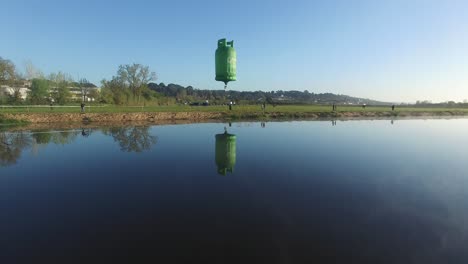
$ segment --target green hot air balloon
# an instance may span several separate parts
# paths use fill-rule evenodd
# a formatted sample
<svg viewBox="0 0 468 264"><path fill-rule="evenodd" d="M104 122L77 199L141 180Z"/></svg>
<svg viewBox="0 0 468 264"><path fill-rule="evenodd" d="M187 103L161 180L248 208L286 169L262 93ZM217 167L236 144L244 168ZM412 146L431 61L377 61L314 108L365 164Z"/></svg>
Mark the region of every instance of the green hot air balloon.
<svg viewBox="0 0 468 264"><path fill-rule="evenodd" d="M230 134L226 131L222 134L218 134L215 136L216 140L215 149L215 159L217 167L217 170L220 175L224 175L228 172L232 173L236 162L236 135Z"/></svg>
<svg viewBox="0 0 468 264"><path fill-rule="evenodd" d="M236 80L236 65L237 61L236 56L236 52L233 46L234 41L226 42L226 39L219 39L218 42L218 47L215 54L216 77L215 80L217 81L221 81L225 83L225 90L228 82Z"/></svg>

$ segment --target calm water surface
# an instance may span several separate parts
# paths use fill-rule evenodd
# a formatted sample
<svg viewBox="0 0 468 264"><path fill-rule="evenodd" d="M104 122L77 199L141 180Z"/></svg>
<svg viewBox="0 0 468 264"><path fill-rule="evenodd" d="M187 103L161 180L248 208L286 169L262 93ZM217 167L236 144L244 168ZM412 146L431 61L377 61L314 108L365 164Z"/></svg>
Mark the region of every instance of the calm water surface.
<svg viewBox="0 0 468 264"><path fill-rule="evenodd" d="M126 261L130 263L310 263L468 263L468 119L453 120L337 121L287 122L214 124L86 128L73 130L12 132L0 130L0 263L78 263Z"/></svg>

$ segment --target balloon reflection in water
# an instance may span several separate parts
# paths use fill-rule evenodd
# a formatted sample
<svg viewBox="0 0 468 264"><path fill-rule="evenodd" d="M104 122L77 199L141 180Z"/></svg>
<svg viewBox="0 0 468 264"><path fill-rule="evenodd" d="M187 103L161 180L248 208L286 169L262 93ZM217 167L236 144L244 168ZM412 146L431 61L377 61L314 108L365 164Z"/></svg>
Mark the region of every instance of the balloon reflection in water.
<svg viewBox="0 0 468 264"><path fill-rule="evenodd" d="M215 149L215 159L217 167L217 170L220 175L226 175L228 172L233 173L234 168L236 161L236 135L228 133L226 128L224 134L218 134L215 136L216 140Z"/></svg>

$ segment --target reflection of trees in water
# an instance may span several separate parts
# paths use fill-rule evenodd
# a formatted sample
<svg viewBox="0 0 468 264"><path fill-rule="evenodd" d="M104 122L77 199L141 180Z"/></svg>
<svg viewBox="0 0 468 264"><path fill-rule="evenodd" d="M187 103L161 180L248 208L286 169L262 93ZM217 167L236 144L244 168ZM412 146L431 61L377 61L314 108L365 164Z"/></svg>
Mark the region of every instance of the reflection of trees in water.
<svg viewBox="0 0 468 264"><path fill-rule="evenodd" d="M115 142L119 143L121 150L128 152L139 152L150 149L157 141L157 138L149 134L149 127L114 127L110 128L102 128L103 134L114 138ZM36 144L47 144L52 143L62 145L70 144L75 140L77 136L81 134L83 137L87 137L92 133L92 129L82 129L81 131L77 130L63 131L58 132L52 131L37 131L31 135Z"/></svg>
<svg viewBox="0 0 468 264"><path fill-rule="evenodd" d="M151 149L151 148L157 141L157 136L150 135L149 131L150 127L116 127L114 128L109 128L103 129L103 133L113 137L115 142L118 142L122 151L129 152L140 152Z"/></svg>
<svg viewBox="0 0 468 264"><path fill-rule="evenodd" d="M60 131L62 132L54 133L52 134L51 140L54 144L63 145L69 144L73 142L77 137L80 132L76 131Z"/></svg>
<svg viewBox="0 0 468 264"><path fill-rule="evenodd" d="M33 134L32 133L32 137L36 143L37 144L47 144L50 142L52 137L52 133L51 132L43 131L39 131Z"/></svg>
<svg viewBox="0 0 468 264"><path fill-rule="evenodd" d="M7 166L14 165L20 157L22 153L22 151L31 146L44 145L51 143L64 145L71 143L75 139L79 132L73 131L64 131L60 132L46 131L37 131L33 133L25 132L0 132L0 166Z"/></svg>
<svg viewBox="0 0 468 264"><path fill-rule="evenodd" d="M0 166L7 166L15 164L21 155L23 149L27 148L31 145L32 141L30 136L24 133L10 133L2 132L0 135Z"/></svg>
<svg viewBox="0 0 468 264"><path fill-rule="evenodd" d="M43 146L51 143L61 145L71 144L80 134L85 137L87 137L92 133L91 129L84 129L80 130L61 131L46 130L30 132L0 132L0 167L14 165L20 157L23 150L29 147L32 147L33 152L41 145ZM118 127L114 128L102 128L103 135L112 136L115 142L119 144L121 150L127 152L140 152L151 149L151 148L157 141L157 137L150 135L149 131L150 127Z"/></svg>
<svg viewBox="0 0 468 264"><path fill-rule="evenodd" d="M60 145L64 145L72 143L76 138L79 133L78 131L62 131L58 132L50 131L37 131L32 134L32 138L33 138L36 144L48 144L52 142L52 143Z"/></svg>

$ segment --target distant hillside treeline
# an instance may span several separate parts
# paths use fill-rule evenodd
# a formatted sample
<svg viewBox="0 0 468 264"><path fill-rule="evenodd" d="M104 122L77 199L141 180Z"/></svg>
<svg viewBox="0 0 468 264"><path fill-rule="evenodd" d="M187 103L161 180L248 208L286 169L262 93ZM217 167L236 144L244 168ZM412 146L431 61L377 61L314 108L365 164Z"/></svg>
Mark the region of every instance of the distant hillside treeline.
<svg viewBox="0 0 468 264"><path fill-rule="evenodd" d="M340 95L329 93L311 93L307 91L283 91L281 90L268 92L260 91L245 91L225 90L210 90L196 89L191 86L185 87L175 84L153 83L149 83L148 88L163 96L175 98L177 102L190 103L208 100L210 103L221 104L231 101L246 104L253 104L262 102L266 102L272 104L329 104L333 103L342 104L353 104L384 105L389 103L380 102L373 100L353 97L345 95Z"/></svg>
<svg viewBox="0 0 468 264"><path fill-rule="evenodd" d="M85 79L75 80L68 74L62 72L52 73L46 76L42 71L30 63L27 64L24 72L19 71L12 61L0 57L0 103L21 104L46 104L51 103L64 104L79 100L84 101L94 101L102 103L119 105L146 104L161 104L166 105L173 104L200 103L208 100L210 104L225 104L230 101L242 104L255 104L265 102L269 104L358 104L381 105L385 103L372 100L328 93L318 94L305 91L273 91L269 92L259 91L213 90L196 89L191 86L185 87L175 84L154 83L157 78L156 73L150 70L148 66L133 63L120 65L115 75L110 80L102 79L100 89Z"/></svg>

